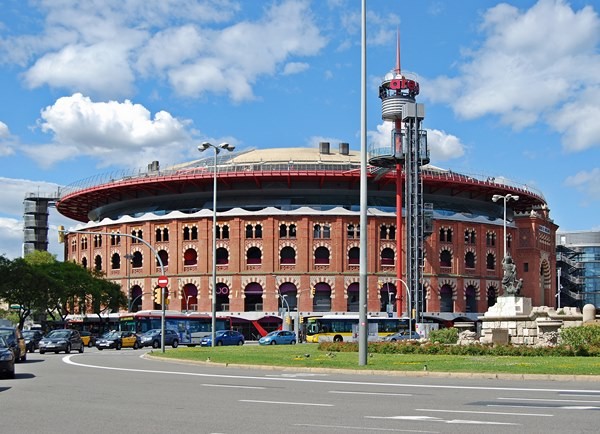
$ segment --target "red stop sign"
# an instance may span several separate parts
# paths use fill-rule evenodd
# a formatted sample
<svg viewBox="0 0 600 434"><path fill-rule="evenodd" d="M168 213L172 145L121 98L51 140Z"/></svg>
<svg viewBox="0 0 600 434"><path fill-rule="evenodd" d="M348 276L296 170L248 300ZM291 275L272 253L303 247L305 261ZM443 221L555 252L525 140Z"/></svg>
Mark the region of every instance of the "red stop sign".
<svg viewBox="0 0 600 434"><path fill-rule="evenodd" d="M160 276L158 279L158 286L162 288L166 287L168 283L168 279L167 276Z"/></svg>

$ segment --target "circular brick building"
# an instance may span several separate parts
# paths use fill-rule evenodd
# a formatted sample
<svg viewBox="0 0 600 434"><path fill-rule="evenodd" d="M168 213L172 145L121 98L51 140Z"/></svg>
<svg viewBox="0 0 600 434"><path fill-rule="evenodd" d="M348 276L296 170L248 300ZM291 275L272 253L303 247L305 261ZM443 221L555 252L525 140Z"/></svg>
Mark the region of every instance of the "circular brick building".
<svg viewBox="0 0 600 434"><path fill-rule="evenodd" d="M281 321L280 310L282 306L301 315L358 312L360 238L359 227L360 155L341 142L338 149L324 142L317 148L281 148L219 154L217 162L216 311L232 318L235 325L250 334ZM146 170L126 175L97 177L63 188L56 209L63 215L82 222L71 229L99 234L69 233L65 243L65 258L101 271L128 291L132 311L156 309L151 294L161 273L160 261L168 278L169 310L211 312L213 229L213 157L162 169L155 161ZM524 282L521 294L531 298L534 305L554 304L555 226L542 193L504 179L461 174L427 165L422 170L424 201L433 205L432 231L425 239L423 277L420 305L425 319L474 318L486 310L501 293L504 217L503 201L492 202L493 195L517 194L520 200L507 202L507 247ZM399 302L403 289L396 277L397 267L406 267L400 260L396 222L396 170L368 167L368 271L368 314L387 315L391 305L399 315L407 314L406 300ZM134 235L149 243L154 251L138 240L120 234Z"/></svg>

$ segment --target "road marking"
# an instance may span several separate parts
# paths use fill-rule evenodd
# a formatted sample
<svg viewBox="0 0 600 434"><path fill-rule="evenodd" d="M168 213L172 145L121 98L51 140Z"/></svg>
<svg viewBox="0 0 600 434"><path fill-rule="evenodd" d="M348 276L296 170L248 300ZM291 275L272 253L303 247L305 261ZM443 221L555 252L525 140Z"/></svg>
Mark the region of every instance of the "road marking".
<svg viewBox="0 0 600 434"><path fill-rule="evenodd" d="M435 434L439 434L439 431L410 430L410 429L387 428L365 427L334 425L308 424L295 424L292 426L315 428L322 428L329 429L338 428L350 430L357 430L363 432L379 431L390 432L407 432L412 433Z"/></svg>
<svg viewBox="0 0 600 434"><path fill-rule="evenodd" d="M541 402L539 401L546 402L557 402L578 403L593 403L600 404L600 400L578 400L556 399L534 398L527 398L507 397L499 397L496 399L501 400L532 401Z"/></svg>
<svg viewBox="0 0 600 434"><path fill-rule="evenodd" d="M545 409L556 409L579 410L599 410L600 407L596 406L557 406L545 405L547 406L540 405L536 406L522 405L495 404L494 404L488 404L487 407L499 407L512 408Z"/></svg>
<svg viewBox="0 0 600 434"><path fill-rule="evenodd" d="M256 386L250 386L234 385L214 384L201 384L201 386L210 387L234 388L249 389L258 389L262 390L266 389L266 387Z"/></svg>
<svg viewBox="0 0 600 434"><path fill-rule="evenodd" d="M553 414L542 414L526 413L492 412L477 411L465 410L455 410L433 409L420 409L418 408L414 411L437 412L459 413L474 414L478 414L501 415L511 415L522 416L545 417L553 417Z"/></svg>
<svg viewBox="0 0 600 434"><path fill-rule="evenodd" d="M346 381L308 378L271 377L263 376L237 375L231 375L200 373L132 368L111 367L81 363L73 360L75 358L88 357L84 354L71 354L63 357L62 361L67 364L86 368L110 370L116 371L188 376L210 378L248 379L266 381L280 381L310 383L354 385L366 386L404 388L431 389L462 390L504 391L534 392L573 393L600 393L600 390L562 389L527 388L505 387L477 386L451 385L429 384L401 383L390 383L367 381Z"/></svg>
<svg viewBox="0 0 600 434"><path fill-rule="evenodd" d="M391 416L387 417L379 416L366 416L366 418L375 419L405 420L411 421L424 422L435 422L449 424L491 425L518 426L522 425L517 423L503 422L485 421L469 420L465 420L455 419L447 420L439 418L426 416Z"/></svg>
<svg viewBox="0 0 600 434"><path fill-rule="evenodd" d="M331 404L310 403L296 402L273 401L253 400L239 400L239 402L258 403L270 404L289 405L315 406L329 407L333 407L335 405Z"/></svg>
<svg viewBox="0 0 600 434"><path fill-rule="evenodd" d="M396 396L411 397L415 395L411 394L395 393L371 392L349 391L348 391L329 391L329 393L340 394L346 394L367 395L389 396Z"/></svg>

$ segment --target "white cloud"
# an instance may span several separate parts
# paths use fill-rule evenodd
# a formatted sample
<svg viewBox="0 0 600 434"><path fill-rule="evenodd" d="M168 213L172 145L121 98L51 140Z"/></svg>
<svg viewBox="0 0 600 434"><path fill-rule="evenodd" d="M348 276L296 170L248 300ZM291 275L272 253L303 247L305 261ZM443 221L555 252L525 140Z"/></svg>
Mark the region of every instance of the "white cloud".
<svg viewBox="0 0 600 434"><path fill-rule="evenodd" d="M8 218L0 217L0 255L3 255L10 259L22 256L23 230L23 225L22 220L18 220L13 218Z"/></svg>
<svg viewBox="0 0 600 434"><path fill-rule="evenodd" d="M428 136L427 140L432 162L436 162L445 161L463 156L465 152L465 147L458 137L447 133L443 131L432 129L434 130L427 130ZM369 146L386 148L391 146L391 134L394 126L392 122L384 122L377 126L377 131L367 131Z"/></svg>
<svg viewBox="0 0 600 434"><path fill-rule="evenodd" d="M26 84L31 88L47 86L107 99L123 98L135 94L135 81L141 77L164 77L177 94L189 97L199 97L208 92L227 94L235 102L253 99L253 85L263 75L271 76L283 69L278 67L296 56L313 56L325 46L326 40L320 33L307 1L282 1L265 8L263 16L251 21L240 21L228 26L221 23L233 18L235 13L241 10L241 3L230 0L209 1L171 0L152 2L141 0L90 2L40 0L39 9L45 18L44 29L41 33L0 39L0 59L28 67L23 76ZM300 62L290 62L286 75L299 67Z"/></svg>
<svg viewBox="0 0 600 434"><path fill-rule="evenodd" d="M308 63L300 62L290 62L285 65L283 71L283 75L291 75L300 73L308 69L309 68L309 64Z"/></svg>
<svg viewBox="0 0 600 434"><path fill-rule="evenodd" d="M8 126L4 123L0 121L0 157L14 154L13 144L9 142L10 132Z"/></svg>
<svg viewBox="0 0 600 434"><path fill-rule="evenodd" d="M589 171L581 171L572 176L569 176L565 181L565 185L569 187L574 188L581 192L585 193L586 200L589 202L600 200L600 168L595 168Z"/></svg>
<svg viewBox="0 0 600 434"><path fill-rule="evenodd" d="M171 156L180 152L182 147L189 142L189 135L185 128L189 122L178 120L165 111L158 111L152 119L150 112L143 106L127 100L121 103L116 101L102 102L94 102L89 98L78 93L71 96L59 98L54 104L42 110L40 124L42 131L52 133L53 143L35 147L24 147L24 151L44 166L48 166L58 161L83 155L92 156L100 160L105 165L117 162L123 165L141 166L145 162L161 159L171 161Z"/></svg>
<svg viewBox="0 0 600 434"><path fill-rule="evenodd" d="M466 52L464 62L459 66L460 76L451 78L439 77L428 82L429 89L427 95L432 101L441 101L451 104L456 114L464 119L472 119L490 115L498 116L502 122L516 129L526 128L538 122L543 122L563 135L565 149L574 151L600 145L600 129L582 126L581 117L585 119L596 116L596 112L600 110L600 101L597 96L600 79L596 71L600 70L600 56L597 49L600 38L600 19L592 7L587 6L575 12L564 0L540 0L529 9L522 11L513 6L503 3L489 9L484 13L481 28L485 38L479 47ZM557 120L568 111L577 121Z"/></svg>

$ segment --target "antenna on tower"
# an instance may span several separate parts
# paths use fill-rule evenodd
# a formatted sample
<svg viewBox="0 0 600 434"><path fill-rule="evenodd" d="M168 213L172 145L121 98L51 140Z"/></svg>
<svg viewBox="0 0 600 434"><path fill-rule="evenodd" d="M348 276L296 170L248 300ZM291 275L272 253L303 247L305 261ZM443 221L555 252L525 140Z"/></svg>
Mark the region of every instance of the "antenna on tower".
<svg viewBox="0 0 600 434"><path fill-rule="evenodd" d="M400 33L399 28L398 26L397 33L397 47L396 60L395 73L397 74L401 74L401 70L400 53Z"/></svg>

